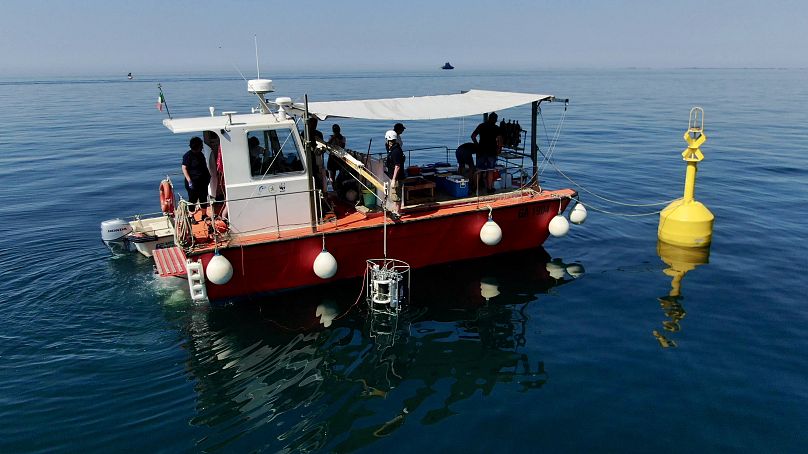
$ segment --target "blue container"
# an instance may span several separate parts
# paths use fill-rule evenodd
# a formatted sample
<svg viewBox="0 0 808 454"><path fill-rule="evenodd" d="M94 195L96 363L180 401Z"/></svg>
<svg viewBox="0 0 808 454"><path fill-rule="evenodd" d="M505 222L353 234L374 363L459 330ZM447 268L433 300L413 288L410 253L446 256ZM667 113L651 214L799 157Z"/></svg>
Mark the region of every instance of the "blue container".
<svg viewBox="0 0 808 454"><path fill-rule="evenodd" d="M469 187L468 180L458 175L450 175L446 177L438 177L436 180L436 186L441 190L455 197L460 198L469 197Z"/></svg>

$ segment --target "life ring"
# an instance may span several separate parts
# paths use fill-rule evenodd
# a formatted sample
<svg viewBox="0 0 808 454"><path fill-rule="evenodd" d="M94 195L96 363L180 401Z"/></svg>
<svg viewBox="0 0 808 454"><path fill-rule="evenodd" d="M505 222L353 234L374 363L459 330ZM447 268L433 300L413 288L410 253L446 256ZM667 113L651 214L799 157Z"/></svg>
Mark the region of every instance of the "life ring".
<svg viewBox="0 0 808 454"><path fill-rule="evenodd" d="M163 180L160 185L159 189L160 195L160 203L162 212L169 215L173 214L175 209L174 204L174 198L173 189L171 183L167 180Z"/></svg>

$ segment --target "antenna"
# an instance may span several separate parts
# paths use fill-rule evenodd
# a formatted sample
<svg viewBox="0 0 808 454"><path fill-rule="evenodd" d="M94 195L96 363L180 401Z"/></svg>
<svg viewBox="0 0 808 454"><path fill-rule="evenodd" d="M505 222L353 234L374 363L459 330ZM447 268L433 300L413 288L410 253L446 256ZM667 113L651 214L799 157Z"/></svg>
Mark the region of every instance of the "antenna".
<svg viewBox="0 0 808 454"><path fill-rule="evenodd" d="M255 54L256 58L257 76L258 79L260 79L260 69L258 53L257 35L255 33L254 35Z"/></svg>
<svg viewBox="0 0 808 454"><path fill-rule="evenodd" d="M254 93L258 97L260 105L258 111L263 114L271 113L271 111L264 96L267 93L274 92L274 87L272 83L272 80L260 78L260 66L258 56L257 34L254 34L254 39L256 62L257 78L252 80L247 81L248 85L247 89L249 93Z"/></svg>

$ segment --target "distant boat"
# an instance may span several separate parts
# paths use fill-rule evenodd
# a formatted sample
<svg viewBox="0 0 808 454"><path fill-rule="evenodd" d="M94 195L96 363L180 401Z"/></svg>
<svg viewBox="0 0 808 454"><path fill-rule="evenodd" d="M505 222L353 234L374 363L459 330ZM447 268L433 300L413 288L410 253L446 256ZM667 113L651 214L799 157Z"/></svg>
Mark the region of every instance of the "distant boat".
<svg viewBox="0 0 808 454"><path fill-rule="evenodd" d="M131 72L129 72L127 78L130 80L134 79L133 78L133 76Z"/></svg>
<svg viewBox="0 0 808 454"><path fill-rule="evenodd" d="M449 63L451 62L446 62L441 68L441 69L448 70L454 69L454 67Z"/></svg>

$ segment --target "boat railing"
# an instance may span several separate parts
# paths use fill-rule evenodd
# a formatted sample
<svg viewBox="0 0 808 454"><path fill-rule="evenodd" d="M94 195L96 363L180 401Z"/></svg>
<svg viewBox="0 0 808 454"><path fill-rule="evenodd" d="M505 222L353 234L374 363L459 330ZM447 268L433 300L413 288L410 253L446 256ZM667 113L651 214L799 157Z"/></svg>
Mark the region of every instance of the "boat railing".
<svg viewBox="0 0 808 454"><path fill-rule="evenodd" d="M266 194L243 197L226 198L221 200L214 200L209 197L206 204L214 207L211 221L215 223L216 219L229 219L227 210L231 202L238 202L272 198L274 207L274 223L270 222L254 229L235 231L230 223L226 234L256 234L265 233L274 230L275 235L280 238L283 230L310 227L312 223L281 224L278 203L278 198L303 194L314 194L316 218L315 227L324 224L323 215L323 198L321 189L311 189L313 190L293 191L276 194ZM194 217L195 210L187 209L192 205L181 197L175 215L176 231L191 232L190 225L195 222ZM184 233L177 237L177 244L189 250L193 249L195 240L191 235ZM213 228L215 237L226 235ZM213 238L218 243L222 238Z"/></svg>
<svg viewBox="0 0 808 454"><path fill-rule="evenodd" d="M443 150L445 154L445 162L449 163L449 154L450 148L447 146L430 146L428 147L422 147L414 148L403 150L407 155L407 162L412 164L412 152L415 151L440 150ZM370 153L371 158L385 158L388 152L376 152L374 153Z"/></svg>
<svg viewBox="0 0 808 454"><path fill-rule="evenodd" d="M208 199L208 203L214 207L215 217L227 218L227 213L223 208L230 206L230 202L239 202L271 198L274 206L273 219L263 225L247 231L233 231L232 233L240 235L266 233L272 230L279 239L285 230L310 227L316 230L325 225L331 225L337 229L339 221L338 217L330 215L332 212L326 201L326 195L322 189L315 189L269 194L252 195L244 197L236 197L219 200ZM508 155L504 153L499 156L497 163L497 168L490 170L482 170L476 169L473 176L475 183L469 182L476 193L470 195L479 205L492 197L485 190L485 181L488 172L498 172L501 186L497 192L502 195L504 190L511 192L518 189L524 189L529 186L530 180L524 170L523 157L519 154ZM278 200L282 197L292 196L306 194L314 201L314 222L298 223L286 225L281 224L281 217ZM414 148L406 151L445 150L448 162L448 153L449 147L443 146ZM417 208L419 204L409 205L405 202L401 208ZM192 212L187 209L188 222L191 222ZM136 219L151 215L140 215L132 218ZM180 203L187 203L180 195ZM372 190L370 186L363 185L365 189ZM519 163L514 159L517 155L520 159ZM183 222L178 218L182 217L177 215L177 222ZM467 197L465 203L471 202ZM154 213L159 216L163 213ZM440 204L450 203L447 201Z"/></svg>
<svg viewBox="0 0 808 454"><path fill-rule="evenodd" d="M140 221L152 218L163 217L168 216L162 212L154 212L152 213L141 213L125 217L122 219L128 222L133 222Z"/></svg>
<svg viewBox="0 0 808 454"><path fill-rule="evenodd" d="M445 150L445 162L449 163L449 146L430 146L428 147L422 147L403 150L407 152L407 157L409 162L413 162L411 159L411 152L415 151L438 150Z"/></svg>

